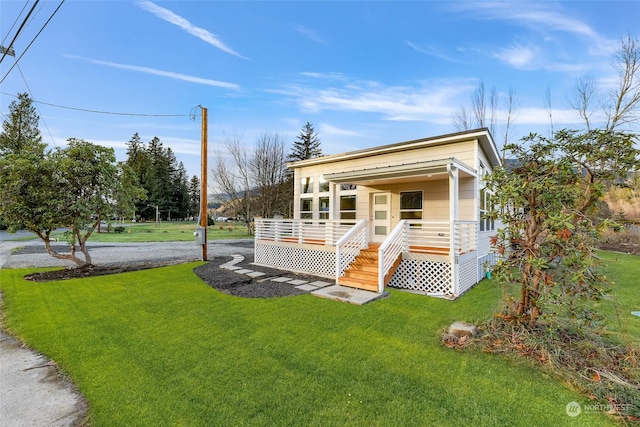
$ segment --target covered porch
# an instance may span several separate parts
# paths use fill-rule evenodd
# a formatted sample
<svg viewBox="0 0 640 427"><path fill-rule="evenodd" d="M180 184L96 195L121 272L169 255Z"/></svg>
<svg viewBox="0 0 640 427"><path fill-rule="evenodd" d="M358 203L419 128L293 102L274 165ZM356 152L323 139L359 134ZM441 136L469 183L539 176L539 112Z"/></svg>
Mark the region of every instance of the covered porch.
<svg viewBox="0 0 640 427"><path fill-rule="evenodd" d="M255 219L255 264L336 279L336 284L383 293L386 286L437 296L457 297L479 281L478 256L478 235L477 222L460 220L446 221L400 220L381 242L371 242L371 222L363 219L357 221L337 220Z"/></svg>

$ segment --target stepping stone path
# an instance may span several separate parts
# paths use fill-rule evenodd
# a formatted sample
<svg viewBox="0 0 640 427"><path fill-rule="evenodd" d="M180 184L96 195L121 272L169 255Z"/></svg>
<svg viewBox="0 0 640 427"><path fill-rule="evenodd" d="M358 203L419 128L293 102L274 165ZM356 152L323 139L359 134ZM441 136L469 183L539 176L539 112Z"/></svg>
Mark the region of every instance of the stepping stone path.
<svg viewBox="0 0 640 427"><path fill-rule="evenodd" d="M261 281L269 280L270 281L289 284L300 290L310 292L332 285L332 283L321 281L320 280L311 282L291 277L281 276L283 277L270 277L262 279ZM244 261L244 256L238 255L233 255L233 259L219 266L221 268L232 271L236 273L245 275L252 278L256 278L266 276L266 273L256 271L235 265Z"/></svg>

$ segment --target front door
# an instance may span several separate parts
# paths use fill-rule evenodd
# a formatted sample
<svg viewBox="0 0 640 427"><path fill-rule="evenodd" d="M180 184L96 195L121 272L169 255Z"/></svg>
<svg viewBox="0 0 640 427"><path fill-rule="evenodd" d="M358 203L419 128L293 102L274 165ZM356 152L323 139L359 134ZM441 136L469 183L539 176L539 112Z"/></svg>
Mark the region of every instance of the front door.
<svg viewBox="0 0 640 427"><path fill-rule="evenodd" d="M375 243L381 243L386 237L391 230L391 193L372 193L370 206L371 236L370 240Z"/></svg>

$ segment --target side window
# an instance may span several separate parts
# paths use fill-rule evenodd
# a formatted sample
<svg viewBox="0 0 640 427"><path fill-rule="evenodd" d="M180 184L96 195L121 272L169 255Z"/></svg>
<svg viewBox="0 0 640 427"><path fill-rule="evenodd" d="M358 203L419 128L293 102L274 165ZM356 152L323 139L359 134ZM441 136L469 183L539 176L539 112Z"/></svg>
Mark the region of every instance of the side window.
<svg viewBox="0 0 640 427"><path fill-rule="evenodd" d="M479 196L479 231L493 231L495 228L495 223L492 219L486 218L486 215L492 206L491 198L491 194L485 187L485 179L487 175L487 170L484 164L480 161L479 180L480 189Z"/></svg>

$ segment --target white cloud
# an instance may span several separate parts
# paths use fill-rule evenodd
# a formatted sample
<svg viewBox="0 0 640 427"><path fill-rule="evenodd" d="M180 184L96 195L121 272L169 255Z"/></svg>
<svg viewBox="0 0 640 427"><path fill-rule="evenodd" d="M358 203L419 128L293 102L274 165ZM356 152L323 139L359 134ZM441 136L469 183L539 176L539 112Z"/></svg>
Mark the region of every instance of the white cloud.
<svg viewBox="0 0 640 427"><path fill-rule="evenodd" d="M165 77L200 84L211 86L237 90L241 88L237 84L187 75L179 73L161 70L143 66L122 64L106 61L92 59L69 55L65 55L66 57L85 60L94 64L133 71Z"/></svg>
<svg viewBox="0 0 640 427"><path fill-rule="evenodd" d="M410 41L404 42L410 47L416 51L420 53L438 58L450 62L458 63L462 62L457 59L451 56L447 55L443 53L439 50L433 47L428 46L424 47L425 46L419 46Z"/></svg>
<svg viewBox="0 0 640 427"><path fill-rule="evenodd" d="M299 73L304 76L309 77L320 79L346 80L346 78L342 73L336 72L323 73L321 72L301 72L303 73Z"/></svg>
<svg viewBox="0 0 640 427"><path fill-rule="evenodd" d="M450 121L451 115L459 103L461 94L466 94L475 84L466 79L459 80L440 80L423 83L416 87L406 86L392 86L386 87L377 82L368 81L364 82L358 81L346 84L342 87L317 88L301 85L291 85L283 89L271 91L287 96L291 100L297 103L304 112L333 111L342 111L380 114L383 119L395 121L437 121L445 117Z"/></svg>
<svg viewBox="0 0 640 427"><path fill-rule="evenodd" d="M136 4L141 8L150 12L159 18L179 27L188 33L213 46L225 52L244 59L248 59L229 47L214 34L203 28L194 25L186 19L165 8L159 6L147 0L139 0Z"/></svg>
<svg viewBox="0 0 640 427"><path fill-rule="evenodd" d="M313 41L317 43L324 44L326 44L326 41L322 38L314 31L302 25L297 25L293 27L295 31L303 35Z"/></svg>
<svg viewBox="0 0 640 427"><path fill-rule="evenodd" d="M495 53L494 56L502 61L515 68L522 69L538 68L540 64L536 64L535 60L537 56L536 48L529 46L523 46L519 44L515 44L510 47L500 49L500 51Z"/></svg>
<svg viewBox="0 0 640 427"><path fill-rule="evenodd" d="M352 136L357 137L362 136L361 132L341 128L325 123L321 123L319 129L319 133L323 135L334 136Z"/></svg>

